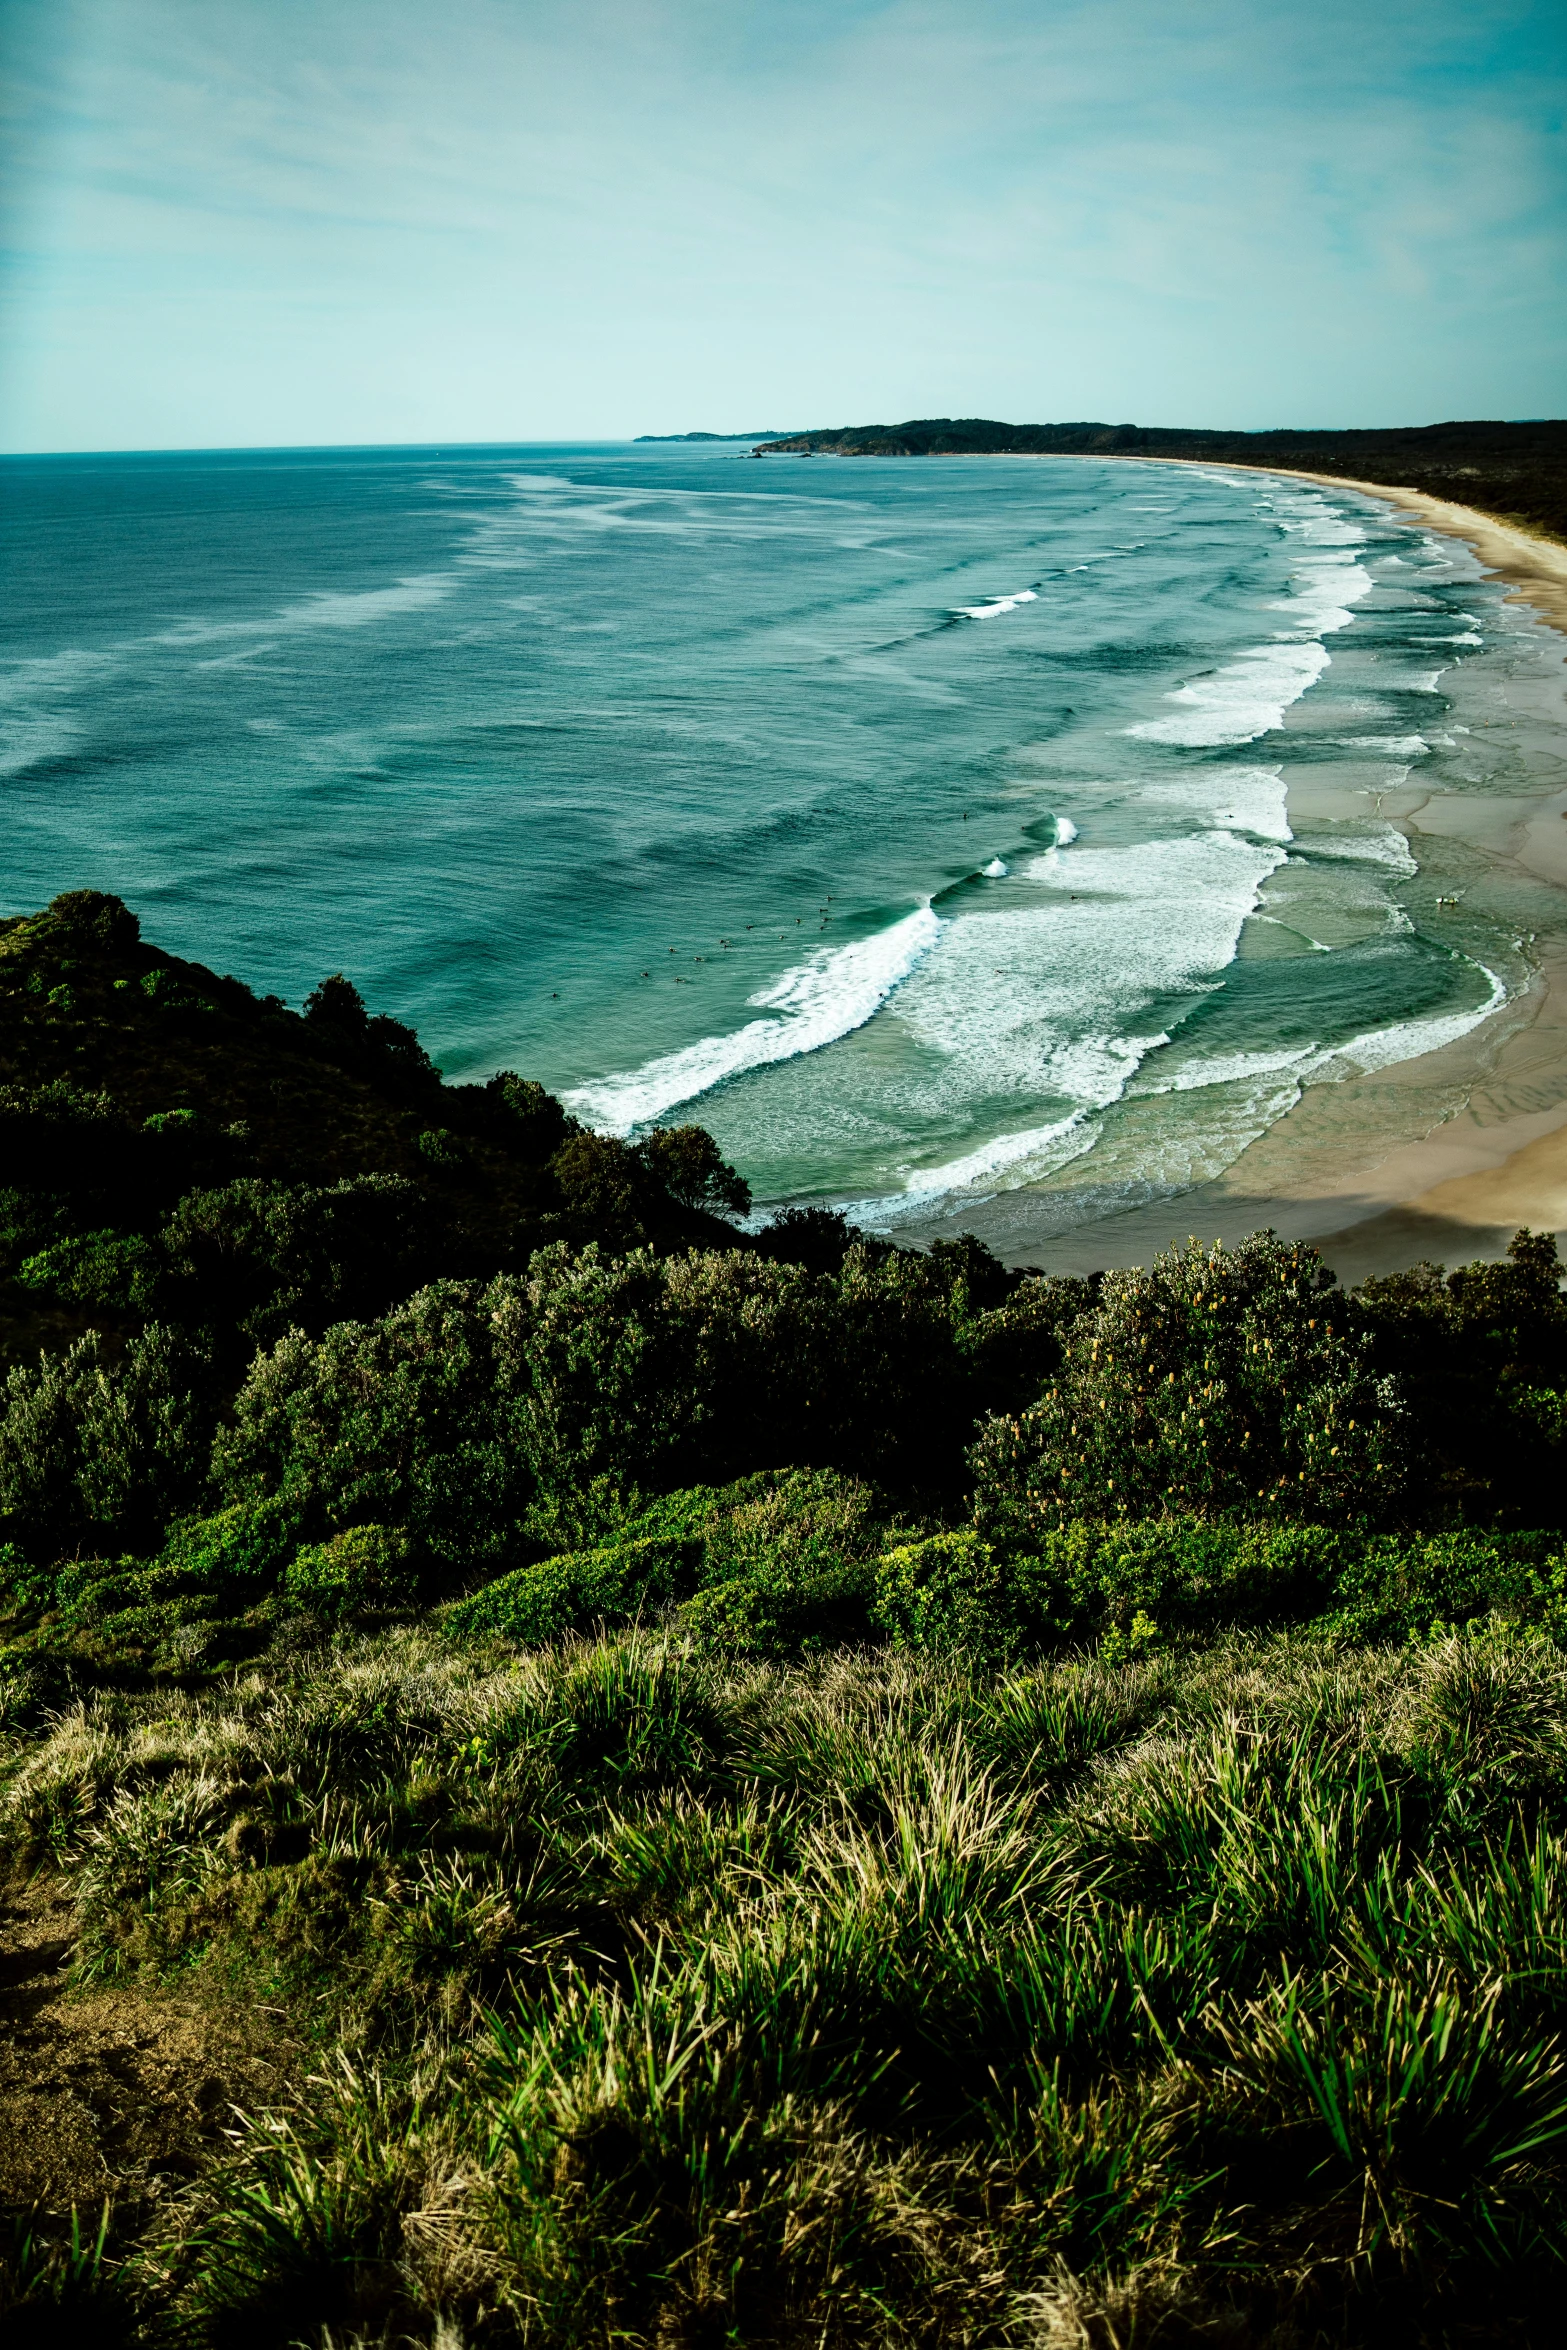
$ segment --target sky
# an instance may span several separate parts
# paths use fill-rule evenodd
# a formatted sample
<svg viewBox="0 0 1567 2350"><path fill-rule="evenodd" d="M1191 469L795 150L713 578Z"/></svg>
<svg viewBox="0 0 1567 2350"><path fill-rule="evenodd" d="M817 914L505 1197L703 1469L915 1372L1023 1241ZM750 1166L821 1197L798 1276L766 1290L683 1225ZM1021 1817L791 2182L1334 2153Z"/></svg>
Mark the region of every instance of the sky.
<svg viewBox="0 0 1567 2350"><path fill-rule="evenodd" d="M1548 0L850 0L0 0L4 173L0 202L0 448L9 451L511 441L816 426L940 415L1242 427L1363 425L1567 414L1567 10Z"/></svg>

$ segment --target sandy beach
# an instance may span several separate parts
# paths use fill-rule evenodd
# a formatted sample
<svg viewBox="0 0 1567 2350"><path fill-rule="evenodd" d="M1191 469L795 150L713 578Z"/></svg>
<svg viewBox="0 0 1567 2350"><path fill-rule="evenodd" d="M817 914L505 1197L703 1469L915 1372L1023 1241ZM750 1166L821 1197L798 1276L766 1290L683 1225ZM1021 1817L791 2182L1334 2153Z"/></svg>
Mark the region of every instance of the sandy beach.
<svg viewBox="0 0 1567 2350"><path fill-rule="evenodd" d="M1567 1255L1567 953L1542 955L1529 989L1493 1022L1435 1053L1339 1083L1315 1085L1219 1177L1170 1201L1076 1228L1031 1246L995 1236L1011 1260L1063 1273L1137 1264L1189 1236L1230 1243L1261 1227L1314 1242L1347 1284L1424 1259L1449 1265L1502 1255L1520 1225L1559 1232ZM1493 723L1538 730L1543 773L1557 767L1563 788L1514 801L1411 789L1387 795L1387 811L1405 830L1418 860L1422 833L1464 839L1515 873L1567 890L1567 647L1528 699ZM1304 480L1373 497L1416 525L1467 543L1490 576L1567 640L1567 547L1476 511L1419 493L1340 477L1270 470L1270 477ZM1400 1099L1412 1138L1391 1147L1375 1138L1399 1123Z"/></svg>

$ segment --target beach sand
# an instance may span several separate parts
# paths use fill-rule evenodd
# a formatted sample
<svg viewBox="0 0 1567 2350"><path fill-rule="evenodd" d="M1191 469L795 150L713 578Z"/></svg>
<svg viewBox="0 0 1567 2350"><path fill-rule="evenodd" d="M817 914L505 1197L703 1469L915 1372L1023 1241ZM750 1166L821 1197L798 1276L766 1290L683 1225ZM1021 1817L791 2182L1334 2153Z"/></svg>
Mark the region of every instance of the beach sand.
<svg viewBox="0 0 1567 2350"><path fill-rule="evenodd" d="M1189 1238L1232 1243L1261 1227L1313 1243L1346 1283L1429 1259L1447 1265L1501 1256L1520 1225L1567 1235L1567 957L1543 959L1529 990L1493 1022L1440 1051L1341 1083L1314 1086L1218 1178L1172 1199L1029 1244L1016 1233L995 1240L1010 1261L1068 1273L1146 1263L1156 1251ZM1409 790L1389 797L1388 811L1407 828L1417 858L1421 832L1459 837L1522 874L1567 890L1567 773L1553 745L1567 746L1567 647L1561 664L1502 723L1537 727L1564 779L1562 790L1515 801ZM1418 524L1469 544L1487 572L1567 639L1567 546L1422 493L1309 472L1282 476L1363 493ZM1398 1124L1402 1094L1405 1128L1425 1135L1392 1148L1372 1138Z"/></svg>

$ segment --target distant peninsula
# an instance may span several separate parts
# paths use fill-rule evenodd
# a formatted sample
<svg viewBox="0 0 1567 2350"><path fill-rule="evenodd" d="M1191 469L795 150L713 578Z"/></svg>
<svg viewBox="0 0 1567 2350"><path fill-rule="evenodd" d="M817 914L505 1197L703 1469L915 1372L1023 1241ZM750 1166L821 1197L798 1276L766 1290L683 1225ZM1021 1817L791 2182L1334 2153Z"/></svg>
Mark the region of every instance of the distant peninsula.
<svg viewBox="0 0 1567 2350"><path fill-rule="evenodd" d="M635 437L637 443L691 443L781 441L786 437L775 428L768 428L759 432L725 433L698 430L672 434L642 434Z"/></svg>
<svg viewBox="0 0 1567 2350"><path fill-rule="evenodd" d="M1561 420L1445 422L1428 426L1347 430L1286 429L1240 432L1085 422L1017 426L992 420L940 418L759 437L755 455L908 456L997 454L1130 456L1185 459L1330 474L1419 492L1479 510L1558 539L1567 539L1567 423Z"/></svg>

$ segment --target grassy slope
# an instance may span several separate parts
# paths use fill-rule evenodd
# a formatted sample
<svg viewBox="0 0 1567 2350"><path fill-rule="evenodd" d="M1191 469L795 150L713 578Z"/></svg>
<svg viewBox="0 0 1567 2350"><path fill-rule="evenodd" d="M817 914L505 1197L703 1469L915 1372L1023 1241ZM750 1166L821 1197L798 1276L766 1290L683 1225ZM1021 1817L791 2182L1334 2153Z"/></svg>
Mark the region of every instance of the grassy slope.
<svg viewBox="0 0 1567 2350"><path fill-rule="evenodd" d="M78 1969L90 1984L149 1975L294 2016L320 2050L301 2101L243 2126L226 2162L150 2198L144 2171L100 2270L53 2290L107 2331L132 2311L151 2337L220 2343L949 2344L1223 2340L1234 2345L1534 2341L1559 2285L1566 2088L1556 2039L1567 1964L1567 1675L1556 1653L1497 1640L1346 1654L1300 1639L1232 1643L1121 1668L1065 1663L998 1683L954 1663L845 1657L787 1671L726 1668L641 1634L528 1656L412 1630L303 1655L212 1695L85 1703L10 1750L2 1818L12 1848L56 1868L77 1903Z"/></svg>
<svg viewBox="0 0 1567 2350"><path fill-rule="evenodd" d="M1019 427L980 419L939 419L807 433L772 445L784 450L831 450L845 454L1063 453L1162 456L1323 472L1424 491L1567 540L1567 422L1454 422L1422 427L1348 431L1283 430L1246 434L1094 423Z"/></svg>

